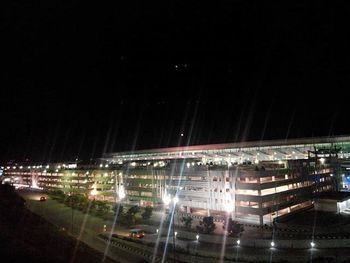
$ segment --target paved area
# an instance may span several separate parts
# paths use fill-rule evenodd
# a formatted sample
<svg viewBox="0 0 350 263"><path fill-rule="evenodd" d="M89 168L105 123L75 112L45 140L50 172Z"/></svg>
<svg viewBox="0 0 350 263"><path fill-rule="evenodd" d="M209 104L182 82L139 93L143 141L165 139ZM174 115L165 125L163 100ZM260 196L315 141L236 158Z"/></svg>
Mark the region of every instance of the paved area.
<svg viewBox="0 0 350 263"><path fill-rule="evenodd" d="M134 254L119 249L115 247L109 246L108 249L105 242L98 238L98 234L103 232L103 228L105 224L103 220L96 217L86 215L78 211L72 209L49 198L43 202L38 201L41 196L47 196L40 193L20 193L27 200L26 204L29 209L35 213L43 217L54 225L64 228L70 232L81 241L93 248L103 253L106 253L111 258L122 263L137 262L141 262L143 258ZM119 232L123 234L123 231Z"/></svg>
<svg viewBox="0 0 350 263"><path fill-rule="evenodd" d="M99 218L81 213L80 211L74 210L49 198L44 202L37 201L44 194L36 193L21 193L27 200L27 206L34 212L41 215L49 221L58 226L63 227L73 232L76 237L90 246L102 252L107 251L108 256L120 262L137 262L143 259L136 255L111 246L106 250L106 243L98 238L97 235L104 232L104 225L106 225L108 231L112 229L113 223L110 221L105 221ZM237 246L234 244L228 244L224 236L222 244L215 244L182 239L176 238L176 245L187 249L192 252L201 254L208 251L215 252L219 255L225 256L232 259L241 257L241 256L269 261L276 261L287 260L291 262L306 262L312 258L323 256L335 258L340 262L350 257L347 253L344 253L344 249L304 249L250 248ZM159 229L159 233L147 234L143 241L152 243L163 242L173 244L172 232L167 238L167 228ZM125 236L128 234L128 229L121 226L115 226L113 232ZM162 251L157 252L162 254Z"/></svg>

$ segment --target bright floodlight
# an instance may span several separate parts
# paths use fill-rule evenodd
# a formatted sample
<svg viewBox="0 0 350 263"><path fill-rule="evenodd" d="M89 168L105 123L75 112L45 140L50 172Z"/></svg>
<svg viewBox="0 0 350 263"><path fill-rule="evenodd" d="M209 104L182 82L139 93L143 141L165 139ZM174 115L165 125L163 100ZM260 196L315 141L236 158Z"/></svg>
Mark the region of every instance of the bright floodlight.
<svg viewBox="0 0 350 263"><path fill-rule="evenodd" d="M126 193L123 192L119 193L119 195L120 199L124 199L126 195L124 194Z"/></svg>
<svg viewBox="0 0 350 263"><path fill-rule="evenodd" d="M179 199L176 195L173 199L174 204L177 204L179 200Z"/></svg>
<svg viewBox="0 0 350 263"><path fill-rule="evenodd" d="M198 233L196 236L197 242L199 238L199 237Z"/></svg>
<svg viewBox="0 0 350 263"><path fill-rule="evenodd" d="M156 233L160 232L159 231L159 229L156 229Z"/></svg>
<svg viewBox="0 0 350 263"><path fill-rule="evenodd" d="M275 245L274 241L271 242L271 247L274 247Z"/></svg>
<svg viewBox="0 0 350 263"><path fill-rule="evenodd" d="M226 204L225 207L226 212L230 213L231 212L233 211L233 205L229 203L230 204Z"/></svg>
<svg viewBox="0 0 350 263"><path fill-rule="evenodd" d="M122 185L119 190L119 191L118 195L120 199L124 199L126 195L125 192L124 188Z"/></svg>
<svg viewBox="0 0 350 263"><path fill-rule="evenodd" d="M313 242L314 241L310 242L310 244L313 249L315 247L315 243Z"/></svg>
<svg viewBox="0 0 350 263"><path fill-rule="evenodd" d="M236 241L237 245L240 245L240 240L239 239Z"/></svg>
<svg viewBox="0 0 350 263"><path fill-rule="evenodd" d="M164 195L163 198L163 202L166 206L167 205L169 204L171 200L169 196L168 195Z"/></svg>

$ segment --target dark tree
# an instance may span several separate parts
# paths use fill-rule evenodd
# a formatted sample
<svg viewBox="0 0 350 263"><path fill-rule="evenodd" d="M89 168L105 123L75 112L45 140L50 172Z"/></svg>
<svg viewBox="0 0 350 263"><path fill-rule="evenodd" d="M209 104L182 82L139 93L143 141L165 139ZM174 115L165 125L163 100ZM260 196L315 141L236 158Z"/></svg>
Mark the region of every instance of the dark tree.
<svg viewBox="0 0 350 263"><path fill-rule="evenodd" d="M113 211L115 215L117 215L116 219L117 218L121 218L119 217L123 216L124 209L123 205L119 204L115 204L113 208Z"/></svg>
<svg viewBox="0 0 350 263"><path fill-rule="evenodd" d="M152 216L153 208L151 206L147 206L142 214L142 218L144 219L148 219Z"/></svg>
<svg viewBox="0 0 350 263"><path fill-rule="evenodd" d="M193 220L191 217L187 216L188 217L183 217L182 216L181 221L187 229L191 229L192 222Z"/></svg>
<svg viewBox="0 0 350 263"><path fill-rule="evenodd" d="M213 232L215 232L214 231L216 227L215 222L214 224L213 217L211 216L207 217L204 217L202 222L201 220L199 224L197 227L196 226L198 232L201 233L209 234Z"/></svg>
<svg viewBox="0 0 350 263"><path fill-rule="evenodd" d="M239 224L238 222L232 220L232 218L229 218L228 220L223 223L223 229L227 231L228 235L232 236L239 235L244 231L244 229L243 224Z"/></svg>

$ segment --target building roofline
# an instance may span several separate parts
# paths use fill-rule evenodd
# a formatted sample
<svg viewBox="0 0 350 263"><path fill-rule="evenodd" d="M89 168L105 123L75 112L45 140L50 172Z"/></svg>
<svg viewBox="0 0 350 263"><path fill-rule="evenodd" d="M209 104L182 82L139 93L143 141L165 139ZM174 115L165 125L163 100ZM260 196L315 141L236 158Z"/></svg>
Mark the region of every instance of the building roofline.
<svg viewBox="0 0 350 263"><path fill-rule="evenodd" d="M177 152L186 152L197 151L216 150L224 149L241 148L260 147L277 146L283 146L303 144L314 144L331 143L335 143L350 142L350 135L340 135L338 136L311 137L302 138L279 140L271 140L253 141L241 142L229 143L213 144L199 145L185 146L171 147L161 148L145 149L130 151L107 153L105 157L116 155L124 155L139 154L154 153Z"/></svg>

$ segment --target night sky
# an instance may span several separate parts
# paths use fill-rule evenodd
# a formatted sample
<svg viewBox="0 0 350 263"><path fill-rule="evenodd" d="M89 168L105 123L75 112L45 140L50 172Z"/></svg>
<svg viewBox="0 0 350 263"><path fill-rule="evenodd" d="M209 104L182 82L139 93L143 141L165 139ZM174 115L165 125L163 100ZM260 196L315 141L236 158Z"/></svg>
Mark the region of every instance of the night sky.
<svg viewBox="0 0 350 263"><path fill-rule="evenodd" d="M40 162L73 160L77 158L86 162L101 156L105 152L184 145L230 142L249 140L274 139L350 134L348 112L350 75L348 14L349 8L341 1L326 2L318 1L278 1L274 3L230 0L222 1L114 1L102 2L50 0L34 1L1 1L1 63L4 67L1 71L0 120L0 162L5 163L11 160L17 161Z"/></svg>

